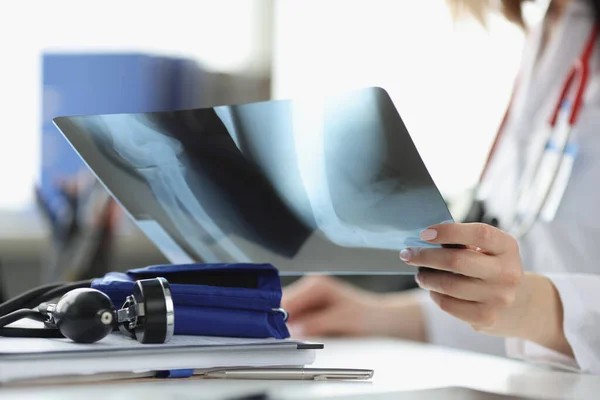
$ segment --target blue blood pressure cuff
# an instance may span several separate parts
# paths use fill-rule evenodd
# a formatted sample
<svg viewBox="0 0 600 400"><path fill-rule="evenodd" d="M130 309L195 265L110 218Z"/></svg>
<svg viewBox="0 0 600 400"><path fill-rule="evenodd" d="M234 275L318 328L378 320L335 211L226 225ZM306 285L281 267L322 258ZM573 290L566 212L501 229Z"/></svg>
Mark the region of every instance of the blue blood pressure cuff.
<svg viewBox="0 0 600 400"><path fill-rule="evenodd" d="M136 280L164 277L169 282L173 299L175 314L175 334L259 338L289 338L289 333L286 325L287 313L280 308L282 293L280 278L276 268L268 264L187 264L183 265L162 265L130 270L124 273L112 272L92 282L92 288L100 290L109 296L116 307L120 308L132 291Z"/></svg>

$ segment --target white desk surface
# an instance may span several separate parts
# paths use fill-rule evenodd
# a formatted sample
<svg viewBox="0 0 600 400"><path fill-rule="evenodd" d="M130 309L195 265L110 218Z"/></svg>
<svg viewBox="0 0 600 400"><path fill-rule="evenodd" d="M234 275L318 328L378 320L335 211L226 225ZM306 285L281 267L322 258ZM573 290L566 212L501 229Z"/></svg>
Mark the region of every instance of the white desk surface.
<svg viewBox="0 0 600 400"><path fill-rule="evenodd" d="M379 393L451 386L461 386L491 392L546 399L600 399L600 377L560 371L508 359L389 339L324 339L325 349L318 352L316 367L365 368L375 369L374 379L370 382L259 381L213 380L195 379L129 383L106 383L89 385L51 386L32 388L0 388L0 400L57 399L77 398L86 400L107 399L128 400L142 398L146 400L161 399L232 399L244 394L267 391L273 398L300 399L346 397L358 398L367 393Z"/></svg>

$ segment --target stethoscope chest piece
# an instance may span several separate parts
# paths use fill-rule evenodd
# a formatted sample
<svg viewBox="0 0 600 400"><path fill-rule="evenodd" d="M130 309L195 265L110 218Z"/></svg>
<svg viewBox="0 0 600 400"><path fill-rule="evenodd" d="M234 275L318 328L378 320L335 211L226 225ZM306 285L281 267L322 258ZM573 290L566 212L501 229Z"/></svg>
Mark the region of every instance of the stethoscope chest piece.
<svg viewBox="0 0 600 400"><path fill-rule="evenodd" d="M158 344L168 342L174 334L174 307L170 287L166 279L162 278L136 280L132 295L128 296L121 309L117 311L117 320L120 331L125 334L136 339L141 343L150 344Z"/></svg>
<svg viewBox="0 0 600 400"><path fill-rule="evenodd" d="M115 309L109 297L104 293L94 289L88 288L81 288L72 290L61 297L59 301L55 304L48 304L43 307L40 307L40 311L49 316L46 326L58 328L64 336L78 343L93 343L104 338L114 329L115 323Z"/></svg>

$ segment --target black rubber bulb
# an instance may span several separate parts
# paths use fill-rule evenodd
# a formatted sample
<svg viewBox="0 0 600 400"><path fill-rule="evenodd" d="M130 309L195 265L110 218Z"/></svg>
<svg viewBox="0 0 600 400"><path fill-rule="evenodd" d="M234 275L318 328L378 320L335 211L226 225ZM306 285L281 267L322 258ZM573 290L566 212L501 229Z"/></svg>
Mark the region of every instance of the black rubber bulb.
<svg viewBox="0 0 600 400"><path fill-rule="evenodd" d="M56 309L53 314L55 324L64 336L78 343L93 343L102 339L112 332L115 325L115 309L109 297L104 293L94 289L88 288L79 288L66 293L56 304Z"/></svg>

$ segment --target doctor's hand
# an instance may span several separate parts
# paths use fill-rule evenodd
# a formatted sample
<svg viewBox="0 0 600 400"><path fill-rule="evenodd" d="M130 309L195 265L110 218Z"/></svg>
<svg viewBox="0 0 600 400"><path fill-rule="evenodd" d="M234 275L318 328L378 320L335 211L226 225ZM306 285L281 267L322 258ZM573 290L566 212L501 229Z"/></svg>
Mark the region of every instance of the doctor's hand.
<svg viewBox="0 0 600 400"><path fill-rule="evenodd" d="M444 311L470 324L475 330L497 335L506 336L513 334L516 327L520 324L528 297L528 291L524 282L524 275L518 245L515 239L506 233L489 225L477 223L469 224L436 224L421 233L421 239L434 244L453 244L464 245L467 249L445 248L414 248L404 249L400 254L400 258L408 264L430 268L420 268L415 280L421 288L429 290L432 300Z"/></svg>
<svg viewBox="0 0 600 400"><path fill-rule="evenodd" d="M399 257L410 265L428 267L420 269L416 279L419 286L430 291L431 298L442 310L468 323L477 331L498 336L527 338L539 342L536 338L540 331L540 311L539 303L535 303L532 299L543 299L549 306L554 288L548 279L540 275L524 274L518 245L515 239L506 233L489 225L476 223L468 224L452 224L434 225L421 233L421 239L434 244L453 244L464 245L467 249L445 248L411 248L403 250Z"/></svg>

